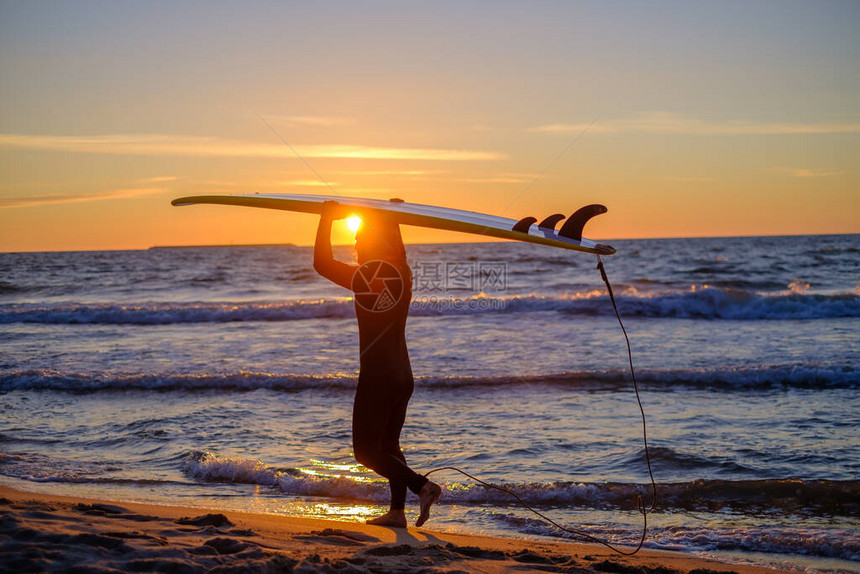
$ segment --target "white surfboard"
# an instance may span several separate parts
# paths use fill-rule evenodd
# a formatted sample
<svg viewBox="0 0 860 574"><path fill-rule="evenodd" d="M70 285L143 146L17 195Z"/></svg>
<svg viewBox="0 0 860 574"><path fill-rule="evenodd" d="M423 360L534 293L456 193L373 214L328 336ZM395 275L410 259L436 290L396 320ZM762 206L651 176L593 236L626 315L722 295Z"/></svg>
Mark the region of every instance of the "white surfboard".
<svg viewBox="0 0 860 574"><path fill-rule="evenodd" d="M581 237L584 224L592 217L608 210L602 205L587 205L571 215L557 231L554 227L566 217L562 214L551 215L537 224L537 218L528 217L518 220L474 212L435 206L408 203L396 198L388 200L321 195L283 194L256 194L252 195L211 195L184 197L173 200L171 205L215 204L244 206L320 214L325 201L334 201L351 209L360 217L364 214L383 213L390 219L400 224L460 232L528 242L603 255L615 254L615 248Z"/></svg>

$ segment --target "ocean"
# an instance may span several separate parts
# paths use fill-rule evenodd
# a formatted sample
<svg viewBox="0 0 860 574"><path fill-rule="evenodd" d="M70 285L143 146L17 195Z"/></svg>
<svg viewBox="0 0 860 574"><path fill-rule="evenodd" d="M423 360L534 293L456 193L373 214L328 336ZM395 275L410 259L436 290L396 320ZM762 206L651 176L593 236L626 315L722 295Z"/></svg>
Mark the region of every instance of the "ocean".
<svg viewBox="0 0 860 574"><path fill-rule="evenodd" d="M312 248L286 245L154 248L135 252L0 253L0 482L20 489L125 500L362 521L387 507L387 484L352 459L350 417L358 366L358 336L351 293L320 278L312 269ZM818 571L860 571L860 235L777 237L619 240L605 263L629 337L648 430L649 454L659 495L644 539L647 548L683 550L736 561ZM625 342L592 255L511 242L407 246L415 287L407 334L416 384L401 442L411 466L422 472L450 465L509 489L554 520L614 544L636 544L643 528L636 499L651 497L639 412L629 370ZM550 526L506 495L449 470L431 475L446 488L429 528L506 536L577 539ZM349 262L353 250L339 246L334 255Z"/></svg>

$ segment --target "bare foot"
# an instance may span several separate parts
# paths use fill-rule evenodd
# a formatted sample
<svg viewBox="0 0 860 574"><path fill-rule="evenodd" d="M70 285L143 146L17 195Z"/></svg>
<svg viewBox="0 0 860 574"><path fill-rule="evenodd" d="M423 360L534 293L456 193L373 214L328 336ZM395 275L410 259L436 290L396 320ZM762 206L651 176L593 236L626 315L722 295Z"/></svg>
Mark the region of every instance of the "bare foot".
<svg viewBox="0 0 860 574"><path fill-rule="evenodd" d="M388 526L402 528L407 527L407 522L404 510L389 510L387 513L381 516L367 520L366 524L382 526Z"/></svg>
<svg viewBox="0 0 860 574"><path fill-rule="evenodd" d="M419 494L420 510L420 514L416 522L416 527L420 527L429 519L430 511L430 507L437 502L440 497L442 492L440 487L436 484L432 482L427 482L422 488Z"/></svg>

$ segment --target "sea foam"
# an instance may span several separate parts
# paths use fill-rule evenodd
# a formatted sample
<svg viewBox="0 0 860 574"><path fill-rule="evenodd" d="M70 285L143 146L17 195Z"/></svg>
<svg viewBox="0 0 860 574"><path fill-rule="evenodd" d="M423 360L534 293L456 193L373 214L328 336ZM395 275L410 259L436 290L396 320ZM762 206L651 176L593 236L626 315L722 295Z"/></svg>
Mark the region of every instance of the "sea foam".
<svg viewBox="0 0 860 574"><path fill-rule="evenodd" d="M354 317L354 304L350 298L281 302L134 303L126 304L83 304L67 303L52 305L18 304L0 305L0 323L159 325L190 323L289 321L316 319L342 319ZM630 293L617 296L618 309L624 317L751 320L821 319L827 318L860 317L860 295L854 292L828 295L801 293L760 294L754 292L711 287L649 294ZM612 308L603 292L594 292L555 296L531 295L492 297L479 294L461 298L440 294L417 295L413 300L410 311L411 316L468 315L482 313L523 313L555 311L573 315L590 316L611 315Z"/></svg>
<svg viewBox="0 0 860 574"><path fill-rule="evenodd" d="M297 373L274 373L242 371L206 374L144 373L94 373L36 369L0 372L0 391L29 390L48 390L83 393L134 390L177 391L252 391L262 389L277 391L295 391L309 389L353 389L357 382L357 375L348 373L313 375ZM815 389L860 387L860 373L851 367L804 365L767 365L759 367L672 369L637 369L636 378L641 385L654 388L687 387L732 391L780 388L800 388ZM605 369L531 375L467 376L416 376L416 385L427 388L453 388L483 386L514 386L538 384L571 385L579 389L622 388L630 385L630 372L625 369Z"/></svg>

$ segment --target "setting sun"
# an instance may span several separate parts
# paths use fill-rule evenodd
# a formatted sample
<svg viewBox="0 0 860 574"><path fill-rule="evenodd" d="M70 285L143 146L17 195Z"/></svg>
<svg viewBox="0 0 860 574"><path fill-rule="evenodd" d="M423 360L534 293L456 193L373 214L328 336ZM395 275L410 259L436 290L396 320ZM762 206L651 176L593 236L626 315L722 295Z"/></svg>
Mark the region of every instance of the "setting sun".
<svg viewBox="0 0 860 574"><path fill-rule="evenodd" d="M353 232L357 232L361 224L361 220L358 216L353 216L346 219L346 223L349 230Z"/></svg>

